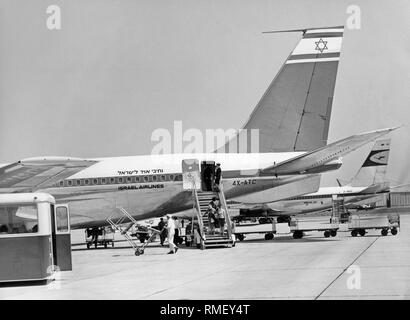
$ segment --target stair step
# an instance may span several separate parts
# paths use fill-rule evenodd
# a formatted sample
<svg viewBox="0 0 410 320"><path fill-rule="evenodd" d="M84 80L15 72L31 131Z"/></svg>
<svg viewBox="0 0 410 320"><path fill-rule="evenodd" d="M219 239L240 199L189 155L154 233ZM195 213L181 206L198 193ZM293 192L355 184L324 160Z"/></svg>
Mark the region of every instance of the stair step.
<svg viewBox="0 0 410 320"><path fill-rule="evenodd" d="M208 240L218 240L229 239L228 235L226 234L222 235L220 234L213 234L205 233L207 241Z"/></svg>

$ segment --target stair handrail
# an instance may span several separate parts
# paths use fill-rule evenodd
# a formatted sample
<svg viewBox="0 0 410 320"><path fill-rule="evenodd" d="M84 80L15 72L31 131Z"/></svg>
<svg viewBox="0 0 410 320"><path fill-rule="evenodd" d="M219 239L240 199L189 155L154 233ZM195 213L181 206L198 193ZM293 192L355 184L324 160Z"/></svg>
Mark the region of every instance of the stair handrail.
<svg viewBox="0 0 410 320"><path fill-rule="evenodd" d="M198 191L196 187L195 180L194 183L193 193L194 203L197 210L197 214L199 229L200 234L201 238L201 242L203 242L206 238L205 239L204 227L201 210L198 195Z"/></svg>
<svg viewBox="0 0 410 320"><path fill-rule="evenodd" d="M223 185L222 181L220 181L218 194L220 202L225 212L225 220L226 222L228 235L229 239L232 239L232 223L228 212L228 208L226 202L225 196L223 190Z"/></svg>

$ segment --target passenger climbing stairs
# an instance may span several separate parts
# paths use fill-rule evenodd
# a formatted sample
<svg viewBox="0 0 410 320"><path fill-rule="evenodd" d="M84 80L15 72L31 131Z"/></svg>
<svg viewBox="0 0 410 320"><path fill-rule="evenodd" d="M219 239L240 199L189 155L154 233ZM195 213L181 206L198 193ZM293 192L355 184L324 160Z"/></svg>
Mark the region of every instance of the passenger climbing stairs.
<svg viewBox="0 0 410 320"><path fill-rule="evenodd" d="M213 191L204 191L194 190L195 205L197 210L197 218L199 226L201 239L201 248L204 249L212 247L230 247L234 245L234 241L232 239L232 224L228 212L222 188L221 188L219 192ZM208 213L208 206L214 196L220 201L221 205L225 212L225 226L223 234L221 233L219 228L212 228L210 219Z"/></svg>

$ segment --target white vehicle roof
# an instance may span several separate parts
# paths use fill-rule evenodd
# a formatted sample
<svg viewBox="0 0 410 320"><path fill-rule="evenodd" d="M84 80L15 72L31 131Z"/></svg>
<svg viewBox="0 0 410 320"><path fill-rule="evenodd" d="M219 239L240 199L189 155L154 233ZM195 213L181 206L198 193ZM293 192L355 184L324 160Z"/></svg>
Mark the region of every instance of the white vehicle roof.
<svg viewBox="0 0 410 320"><path fill-rule="evenodd" d="M0 194L0 204L22 203L37 203L44 202L55 203L55 198L49 194L47 193L15 193L11 194Z"/></svg>

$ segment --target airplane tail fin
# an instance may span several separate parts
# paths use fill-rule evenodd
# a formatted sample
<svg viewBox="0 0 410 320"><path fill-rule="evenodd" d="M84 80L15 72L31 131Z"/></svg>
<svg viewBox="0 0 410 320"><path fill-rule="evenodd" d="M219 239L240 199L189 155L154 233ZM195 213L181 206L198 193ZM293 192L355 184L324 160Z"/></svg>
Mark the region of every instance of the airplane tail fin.
<svg viewBox="0 0 410 320"><path fill-rule="evenodd" d="M310 151L325 146L327 142L330 119L337 72L343 37L344 26L336 27L266 32L268 33L302 31L303 35L258 103L243 127L247 134L247 151L242 151L238 146L241 138L237 136L232 139L238 140L235 147L227 144L217 151L220 152L229 152L229 148L243 152L269 152ZM250 129L259 129L259 149L251 146Z"/></svg>
<svg viewBox="0 0 410 320"><path fill-rule="evenodd" d="M378 185L386 183L386 173L387 169L390 150L390 145L391 139L384 139L382 140L377 140L373 147L355 176L351 181L350 185L355 186Z"/></svg>

